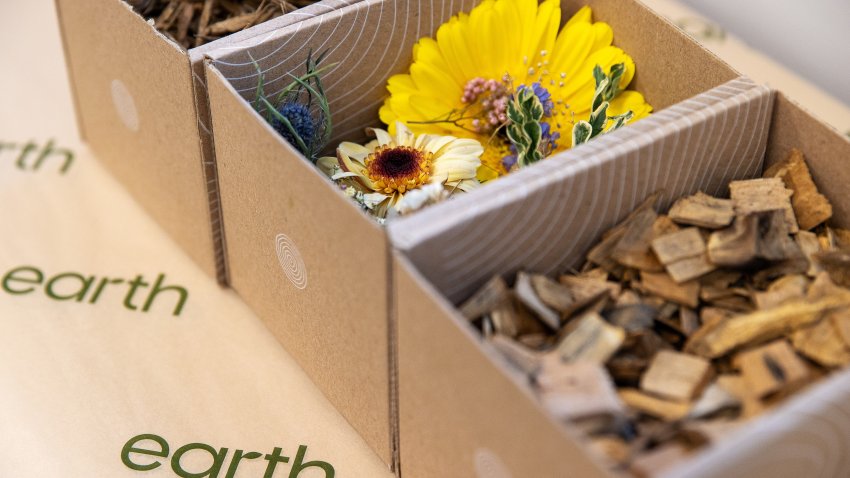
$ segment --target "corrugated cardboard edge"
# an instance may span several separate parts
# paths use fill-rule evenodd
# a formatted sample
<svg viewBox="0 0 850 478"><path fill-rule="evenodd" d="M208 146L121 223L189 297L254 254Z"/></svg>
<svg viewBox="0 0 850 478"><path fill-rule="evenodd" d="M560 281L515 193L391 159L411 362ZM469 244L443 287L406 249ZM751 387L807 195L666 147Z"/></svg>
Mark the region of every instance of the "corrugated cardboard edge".
<svg viewBox="0 0 850 478"><path fill-rule="evenodd" d="M678 138L689 142L693 123L709 120L713 123L728 111L738 111L736 107L757 99L763 110L758 114L759 124L746 127L761 131L760 137L766 141L771 102L769 88L756 86L746 78L730 82L654 115L633 125L597 139L588 144L546 160L535 166L514 173L480 189L390 223L388 227L392 244L403 252L452 300L459 300L498 270L504 273L521 266L539 269L543 273L574 265L565 263L576 258L579 249L555 257L552 247L536 248L544 238L555 240L554 224L536 219L553 213L552 208L566 210L567 205L555 206L542 204L541 192L549 188L562 194L563 185L569 178L609 166L641 150L648 162L640 164L642 176L651 175L654 162L649 156L658 156L653 146L659 138L673 138L669 147L678 151ZM490 238L495 234L512 234L522 245L522 249L506 250L507 245L494 247ZM758 158L760 168L764 150L753 150L757 146L764 148L764 142L753 144L734 144L734 148L743 148L742 156ZM710 151L707 138L714 132L699 130L700 154L705 155L712 150L730 145L712 145ZM516 222L510 232L502 225L490 224L496 217L503 214L516 215ZM627 213L623 201L633 203L641 198L616 196L611 206L621 216ZM726 192L713 180L701 186L718 191L706 191L715 194ZM743 173L739 162L729 174L736 176ZM663 194L661 208L672 200L669 194ZM612 225L599 223L592 226L597 229ZM589 199L594 208L599 205ZM671 181L665 178L661 185Z"/></svg>
<svg viewBox="0 0 850 478"><path fill-rule="evenodd" d="M391 449L391 457L390 470L401 478L401 468L399 414L399 367L398 344L398 321L399 317L397 303L397 279L394 252L389 241L387 241L387 274L389 285L386 290L387 294L388 320L387 328L388 332L388 347L389 421L389 433Z"/></svg>
<svg viewBox="0 0 850 478"><path fill-rule="evenodd" d="M60 0L54 0L54 6L56 11L58 24L60 32L60 36L62 41L63 55L65 63L65 68L74 107L74 113L79 135L82 140L86 142L86 136L84 127L80 112L79 100L76 88L76 83L73 79L73 74L72 59L70 55L67 41Z"/></svg>

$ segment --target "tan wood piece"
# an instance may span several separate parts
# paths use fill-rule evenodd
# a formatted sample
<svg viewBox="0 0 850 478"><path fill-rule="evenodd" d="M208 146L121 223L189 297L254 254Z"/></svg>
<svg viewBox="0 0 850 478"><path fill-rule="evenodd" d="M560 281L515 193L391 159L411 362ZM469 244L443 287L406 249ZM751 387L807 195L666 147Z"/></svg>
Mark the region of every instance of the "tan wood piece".
<svg viewBox="0 0 850 478"><path fill-rule="evenodd" d="M754 260L757 256L759 239L758 228L758 216L750 215L736 218L731 227L716 231L710 235L707 247L710 261L719 266L735 268L745 266Z"/></svg>
<svg viewBox="0 0 850 478"><path fill-rule="evenodd" d="M604 363L619 349L625 338L625 333L623 329L610 324L604 320L596 312L589 312L580 317L575 319L575 326L569 333L562 338L556 349L557 354L566 362L581 361L589 361L599 363Z"/></svg>
<svg viewBox="0 0 850 478"><path fill-rule="evenodd" d="M749 393L758 398L762 398L767 395L790 388L794 388L805 382L810 374L807 366L797 355L787 341L780 339L760 347L740 353L734 357L734 365L740 369L742 378Z"/></svg>
<svg viewBox="0 0 850 478"><path fill-rule="evenodd" d="M711 363L706 359L689 354L665 350L661 350L656 354L642 378L639 386L643 391L673 400L689 402L698 394L710 379L712 372Z"/></svg>
<svg viewBox="0 0 850 478"><path fill-rule="evenodd" d="M536 294L543 303L549 307L562 313L570 310L574 307L575 301L569 289L556 282L550 278L543 275L535 274L530 277L532 286Z"/></svg>
<svg viewBox="0 0 850 478"><path fill-rule="evenodd" d="M821 267L814 258L815 255L821 251L820 242L816 234L805 230L800 230L795 237L795 240L809 263L807 274L812 277L816 276L822 269Z"/></svg>
<svg viewBox="0 0 850 478"><path fill-rule="evenodd" d="M791 203L790 198L793 192L785 187L783 180L779 178L762 178L749 180L734 181L729 184L730 194L734 207L737 216L744 216L754 213L778 210L783 211L786 224L790 232L797 232L798 226Z"/></svg>
<svg viewBox="0 0 850 478"><path fill-rule="evenodd" d="M775 308L761 310L727 319L716 324L706 324L702 326L709 329L702 335L699 330L690 339L686 349L697 355L709 358L719 357L743 345L762 342L776 338L787 332L815 323L827 312L850 305L850 301L845 297L828 297L814 302L802 301L793 301Z"/></svg>
<svg viewBox="0 0 850 478"><path fill-rule="evenodd" d="M691 410L688 415L688 418L702 418L707 417L726 409L740 407L741 403L740 399L715 381L704 389L698 400L695 401Z"/></svg>
<svg viewBox="0 0 850 478"><path fill-rule="evenodd" d="M477 319L495 309L510 298L510 291L504 279L500 276L495 276L489 281L470 298L460 306L459 310L465 317L471 320Z"/></svg>
<svg viewBox="0 0 850 478"><path fill-rule="evenodd" d="M690 405L686 403L662 399L642 392L636 389L629 388L619 389L619 396L623 403L635 410L648 415L668 421L675 421L684 418L690 412Z"/></svg>
<svg viewBox="0 0 850 478"><path fill-rule="evenodd" d="M598 363L584 361L569 363L564 362L555 355L551 354L545 358L536 379L539 386L540 397L545 407L556 417L563 420L574 420L597 415L620 415L624 413L623 405L616 392L614 385L605 369Z"/></svg>
<svg viewBox="0 0 850 478"><path fill-rule="evenodd" d="M839 334L839 330L835 326L833 320L825 319L813 325L797 330L790 336L794 347L803 355L825 367L841 367L850 364L850 349Z"/></svg>
<svg viewBox="0 0 850 478"><path fill-rule="evenodd" d="M517 276L514 291L517 298L526 306L537 314L540 319L549 327L554 330L560 328L561 322L559 313L548 306L539 298L535 291L531 281L531 277L528 273L520 272Z"/></svg>
<svg viewBox="0 0 850 478"><path fill-rule="evenodd" d="M789 301L802 299L806 297L808 287L810 283L809 279L801 275L788 275L780 278L773 282L766 291L753 293L753 299L758 309L765 309L775 307Z"/></svg>
<svg viewBox="0 0 850 478"><path fill-rule="evenodd" d="M668 215L675 223L702 227L708 229L718 229L728 226L732 221L735 214L732 200L715 198L699 191L697 194L677 200L670 209Z"/></svg>
<svg viewBox="0 0 850 478"><path fill-rule="evenodd" d="M517 367L521 371L529 375L536 373L541 364L543 354L525 346L513 339L499 334L496 334L488 339L489 343L506 357L510 363Z"/></svg>
<svg viewBox="0 0 850 478"><path fill-rule="evenodd" d="M693 281L678 284L666 273L655 273L643 272L641 275L641 281L638 286L645 291L667 300L672 301L685 306L696 308L699 303L699 295L700 283Z"/></svg>
<svg viewBox="0 0 850 478"><path fill-rule="evenodd" d="M833 214L832 206L826 197L819 193L807 165L804 160L803 153L797 149L792 149L787 158L766 171L765 175L781 178L786 186L793 192L791 202L800 229L809 230L828 220Z"/></svg>

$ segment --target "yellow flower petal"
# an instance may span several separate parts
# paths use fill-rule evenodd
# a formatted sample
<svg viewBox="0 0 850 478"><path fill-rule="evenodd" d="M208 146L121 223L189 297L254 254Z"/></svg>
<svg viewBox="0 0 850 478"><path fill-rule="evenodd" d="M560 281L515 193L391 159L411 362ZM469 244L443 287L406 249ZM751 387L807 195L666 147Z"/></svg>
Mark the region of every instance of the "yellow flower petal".
<svg viewBox="0 0 850 478"><path fill-rule="evenodd" d="M590 6L583 6L568 20L564 27L565 29L578 23L590 23L592 19L592 11Z"/></svg>

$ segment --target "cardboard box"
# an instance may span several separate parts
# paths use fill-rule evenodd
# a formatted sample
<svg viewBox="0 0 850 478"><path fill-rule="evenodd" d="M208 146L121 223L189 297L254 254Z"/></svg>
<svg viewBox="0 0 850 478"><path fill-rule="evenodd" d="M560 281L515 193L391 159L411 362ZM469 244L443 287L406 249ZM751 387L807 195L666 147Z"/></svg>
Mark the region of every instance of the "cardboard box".
<svg viewBox="0 0 850 478"><path fill-rule="evenodd" d="M400 447L402 470L406 477L441 476L611 476L578 441L578 432L550 417L532 394L527 378L514 370L457 311L454 307L493 274L509 275L520 268L548 273L578 265L591 244L656 189L664 188L664 208L675 198L700 190L723 195L729 179L759 177L765 167L784 159L793 146L803 151L821 192L832 200L835 225L850 226L850 195L845 187L850 179L850 140L816 119L782 94L774 96L757 87L735 100L730 97L711 107L688 114L693 123L677 133L651 123L661 114L633 126L633 138L622 151L610 138L601 138L571 159L571 173L559 173L553 163L548 175L522 195L504 185L505 206L487 206L473 213L458 200L452 205L458 218L453 226L422 232L428 221L428 211L395 223L389 228L416 232L400 245L407 254L396 253L396 302L399 320ZM850 451L850 370L830 376L664 476L711 477L749 477L846 476ZM488 242L480 248L464 247L487 236ZM486 193L495 195L501 183ZM536 218L520 224L520 217ZM560 202L572 207L552 207Z"/></svg>
<svg viewBox="0 0 850 478"><path fill-rule="evenodd" d="M206 272L223 283L226 277L219 201L206 94L202 71L204 53L228 47L232 42L244 41L350 3L346 0L326 0L226 37L187 51L160 33L123 0L56 0L80 134L100 159L147 211Z"/></svg>
<svg viewBox="0 0 850 478"><path fill-rule="evenodd" d="M261 42L229 51L211 53L207 75L221 193L231 283L336 406L386 462L392 464L394 455L395 336L391 289L391 244L384 229L349 200L335 185L280 137L251 107L259 78L251 59L257 59L264 73L266 94L273 95L290 81L290 74L302 74L307 52L329 51L325 64L338 63L323 79L333 117L332 148L341 140L365 140L364 127L380 125L377 112L385 96L388 76L408 70L414 44L420 37L433 35L440 24L458 12L471 10L478 0L463 0L435 4L408 0L367 0L277 31ZM638 66L633 84L658 111L738 77L737 73L665 21L634 0L592 0L595 19L608 22L615 31L614 43L628 51ZM575 0L563 0L563 23L586 2ZM429 217L440 216L441 205L436 205ZM478 191L468 195L472 202Z"/></svg>

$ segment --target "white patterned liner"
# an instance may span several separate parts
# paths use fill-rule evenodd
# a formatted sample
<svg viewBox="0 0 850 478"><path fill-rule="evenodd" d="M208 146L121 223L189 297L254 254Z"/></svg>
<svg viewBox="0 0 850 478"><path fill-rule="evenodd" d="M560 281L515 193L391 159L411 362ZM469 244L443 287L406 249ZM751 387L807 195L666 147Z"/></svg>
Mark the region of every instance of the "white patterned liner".
<svg viewBox="0 0 850 478"><path fill-rule="evenodd" d="M766 87L758 87L746 79L738 79L671 107L625 128L500 179L478 190L393 222L388 227L392 241L450 301L459 302L495 274L508 274L520 269L549 273L580 265L585 253L601 234L623 218L654 191L663 190L660 207L667 207L672 199L701 190L713 195L726 194L726 186L731 180L753 176L761 172L772 106L772 95Z"/></svg>
<svg viewBox="0 0 850 478"><path fill-rule="evenodd" d="M836 374L798 395L782 406L742 428L715 446L679 467L664 474L663 478L687 477L702 478L750 478L759 477L782 478L836 478L850 476L850 386L850 369Z"/></svg>

